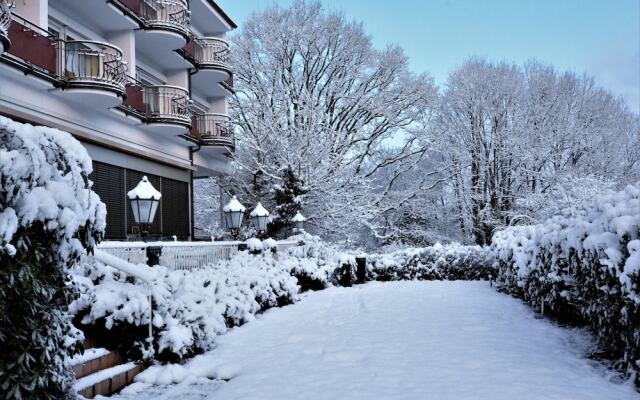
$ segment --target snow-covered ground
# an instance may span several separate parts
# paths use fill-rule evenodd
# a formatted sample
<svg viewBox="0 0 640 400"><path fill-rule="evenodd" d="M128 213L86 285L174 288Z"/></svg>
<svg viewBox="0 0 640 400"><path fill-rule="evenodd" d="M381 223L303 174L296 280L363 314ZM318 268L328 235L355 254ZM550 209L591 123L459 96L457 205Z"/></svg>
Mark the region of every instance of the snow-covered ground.
<svg viewBox="0 0 640 400"><path fill-rule="evenodd" d="M218 348L188 362L185 366L154 367L139 376L141 381L126 389L119 399L262 399L439 399L506 399L580 399L640 399L631 384L613 384L604 368L582 357L591 342L583 332L558 327L543 319L536 319L529 308L516 299L496 292L485 282L416 282L373 283L353 288L333 288L309 294L299 303L279 309L270 310L257 319L218 338ZM153 386L151 382L166 384ZM172 381L181 383L165 385Z"/></svg>

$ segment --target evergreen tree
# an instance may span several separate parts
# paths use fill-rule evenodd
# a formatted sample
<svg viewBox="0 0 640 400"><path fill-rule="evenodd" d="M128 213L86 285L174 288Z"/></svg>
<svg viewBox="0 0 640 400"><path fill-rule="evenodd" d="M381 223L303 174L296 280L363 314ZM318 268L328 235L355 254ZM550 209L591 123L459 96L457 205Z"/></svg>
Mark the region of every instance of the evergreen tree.
<svg viewBox="0 0 640 400"><path fill-rule="evenodd" d="M282 175L282 185L274 185L275 212L273 213L273 217L267 227L267 235L271 237L280 237L290 232L292 227L291 220L297 212L301 211L302 203L302 198L307 192L303 181L298 177L290 166L283 170Z"/></svg>

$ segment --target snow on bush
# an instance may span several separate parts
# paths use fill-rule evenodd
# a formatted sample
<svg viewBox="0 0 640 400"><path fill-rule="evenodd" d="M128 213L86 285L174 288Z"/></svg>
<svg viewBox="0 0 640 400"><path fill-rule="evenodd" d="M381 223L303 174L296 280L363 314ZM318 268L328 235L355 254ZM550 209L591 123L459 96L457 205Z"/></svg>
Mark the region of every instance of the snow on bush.
<svg viewBox="0 0 640 400"><path fill-rule="evenodd" d="M444 245L438 243L431 247L400 250L392 253L370 256L367 260L367 280L387 281L408 280L488 280L495 274L489 252L485 248L478 246L466 246L455 243Z"/></svg>
<svg viewBox="0 0 640 400"><path fill-rule="evenodd" d="M491 248L497 260L498 274L497 281L501 290L522 298L533 307L561 318L589 325L609 357L622 360L624 367L640 365L640 265L640 190L638 186L629 186L622 191L602 198L591 204L570 209L538 225L507 228L494 234Z"/></svg>
<svg viewBox="0 0 640 400"><path fill-rule="evenodd" d="M65 312L75 293L68 270L88 249L92 249L104 231L106 211L98 196L92 190L88 177L92 169L91 161L82 145L67 133L54 129L21 124L0 116L0 266L0 337L2 344L0 355L0 388L6 398L25 398L52 399L67 398L72 390L72 378L68 372L68 357L79 350L78 343L83 334L72 326Z"/></svg>
<svg viewBox="0 0 640 400"><path fill-rule="evenodd" d="M223 334L231 327L240 325L255 318L255 314L266 309L290 303L298 299L299 288L295 279L291 276L286 264L274 260L270 254L250 255L246 252L240 252L231 260L192 271L170 271L163 267L154 267L158 272L158 276L149 286L113 268L90 259L75 269L75 279L83 294L72 305L70 311L87 330L105 328L112 335L101 335L119 338L112 345L128 352L138 349L138 345L142 345L147 335L146 327L150 321L148 293L152 293L155 350L162 359L179 359L211 348L217 335ZM121 340L123 335L134 335L128 340Z"/></svg>

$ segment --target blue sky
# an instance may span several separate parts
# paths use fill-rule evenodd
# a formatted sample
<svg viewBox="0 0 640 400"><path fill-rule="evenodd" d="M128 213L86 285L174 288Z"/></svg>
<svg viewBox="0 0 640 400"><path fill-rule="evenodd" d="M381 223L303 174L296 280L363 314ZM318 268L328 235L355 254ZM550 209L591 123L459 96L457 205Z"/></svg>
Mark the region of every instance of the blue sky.
<svg viewBox="0 0 640 400"><path fill-rule="evenodd" d="M342 10L348 18L363 21L376 46L382 47L388 44L398 44L403 47L410 58L413 71L428 71L440 85L446 81L447 74L471 55L485 56L491 59L521 62L533 58L581 73L586 72L595 77L597 82L625 98L633 110L640 113L640 0L402 0L388 1L366 0L321 0L328 8ZM273 4L288 5L292 0L218 0L219 5L240 25L252 12L261 10Z"/></svg>

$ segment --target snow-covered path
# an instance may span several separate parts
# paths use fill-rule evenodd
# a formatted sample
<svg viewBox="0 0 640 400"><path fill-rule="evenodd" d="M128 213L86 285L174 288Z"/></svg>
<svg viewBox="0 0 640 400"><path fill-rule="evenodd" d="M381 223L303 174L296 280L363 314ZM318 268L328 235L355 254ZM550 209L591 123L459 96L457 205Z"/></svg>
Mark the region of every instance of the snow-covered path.
<svg viewBox="0 0 640 400"><path fill-rule="evenodd" d="M636 399L640 397L629 384L620 385L609 382L603 370L581 356L588 342L582 333L557 327L545 320L535 319L533 313L519 301L496 292L483 282L400 282L396 283L375 283L352 288L337 288L309 294L298 304L269 311L257 320L237 329L220 338L218 348L191 361L186 367L176 366L150 371L141 377L149 381L185 380L182 384L148 388L139 383L120 397L128 399L282 399L457 399L523 400L528 399ZM204 376L216 376L230 381L210 380Z"/></svg>

